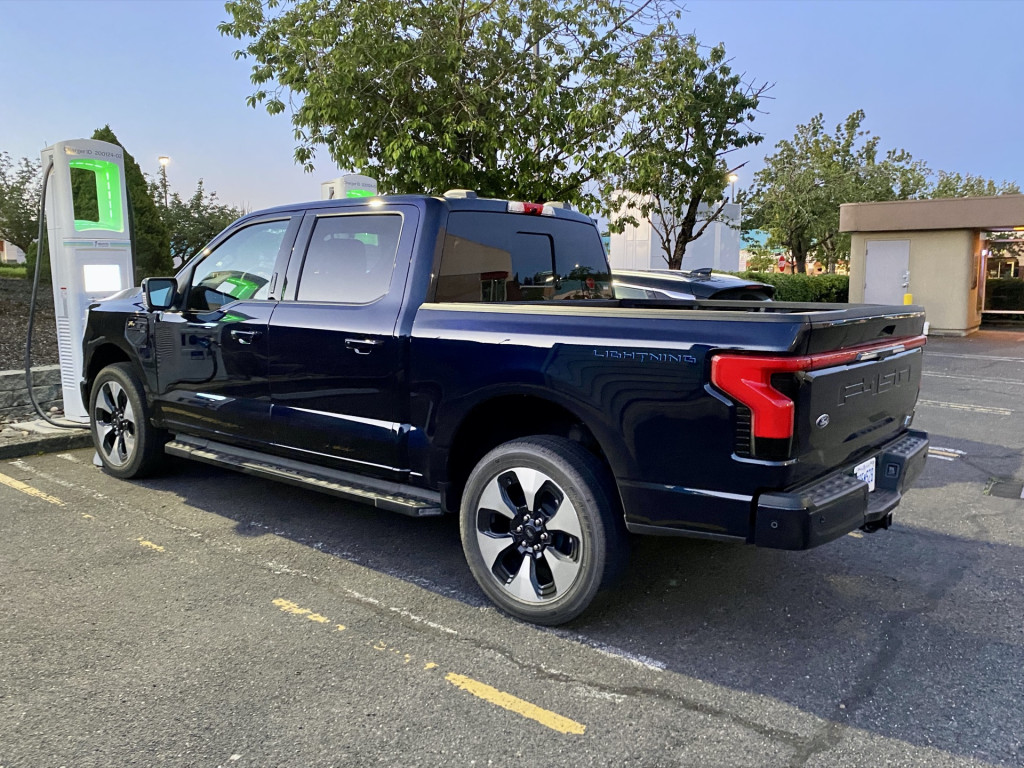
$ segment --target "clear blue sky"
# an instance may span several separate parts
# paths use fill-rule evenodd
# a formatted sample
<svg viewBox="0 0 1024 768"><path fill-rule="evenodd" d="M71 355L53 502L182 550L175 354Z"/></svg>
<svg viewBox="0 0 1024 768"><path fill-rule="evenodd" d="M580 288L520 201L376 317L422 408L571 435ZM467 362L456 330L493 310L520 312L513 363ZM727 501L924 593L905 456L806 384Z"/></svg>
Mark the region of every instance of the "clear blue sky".
<svg viewBox="0 0 1024 768"><path fill-rule="evenodd" d="M189 193L201 175L223 201L255 208L319 197L319 182L341 173L323 153L314 174L306 174L294 165L289 118L247 108L249 64L232 59L235 41L219 36L215 25L227 17L221 2L206 0L121 0L115 3L84 0L0 0L0 150L36 158L40 149L59 140L87 136L107 122L148 174L158 171L157 156L170 155L169 178L173 188ZM684 26L707 44L724 42L736 68L757 80L776 83L756 124L766 141L738 157L750 163L740 173L743 187L773 145L820 110L832 126L858 107L867 111L867 128L882 137L883 147L903 147L934 168L1024 182L1024 101L1019 97L1024 75L1024 2L821 0L790 1L699 0L688 3Z"/></svg>

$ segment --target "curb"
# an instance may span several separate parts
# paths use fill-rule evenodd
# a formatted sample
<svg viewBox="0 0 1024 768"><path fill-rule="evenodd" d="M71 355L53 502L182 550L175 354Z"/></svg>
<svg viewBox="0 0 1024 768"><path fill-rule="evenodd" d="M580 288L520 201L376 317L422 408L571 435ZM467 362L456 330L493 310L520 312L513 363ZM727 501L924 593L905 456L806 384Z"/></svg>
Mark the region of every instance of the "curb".
<svg viewBox="0 0 1024 768"><path fill-rule="evenodd" d="M84 448L93 446L91 432L86 430L68 430L69 434L38 436L31 436L10 441L0 442L0 460L17 458L32 455Z"/></svg>

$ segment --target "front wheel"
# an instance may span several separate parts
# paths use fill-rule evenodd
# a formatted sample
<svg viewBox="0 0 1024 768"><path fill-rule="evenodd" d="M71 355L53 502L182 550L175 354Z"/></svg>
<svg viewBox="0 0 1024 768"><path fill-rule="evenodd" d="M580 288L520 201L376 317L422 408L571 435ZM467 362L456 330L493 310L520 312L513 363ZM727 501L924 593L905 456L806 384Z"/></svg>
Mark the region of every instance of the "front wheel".
<svg viewBox="0 0 1024 768"><path fill-rule="evenodd" d="M471 472L462 500L460 522L462 544L474 579L500 609L525 621L547 625L563 624L582 614L602 588L615 578L625 558L627 537L608 468L577 443L560 437L536 436L507 442L487 454Z"/></svg>
<svg viewBox="0 0 1024 768"><path fill-rule="evenodd" d="M153 472L163 456L162 449L168 438L167 433L149 424L144 391L138 378L128 363L116 363L102 369L93 383L90 399L90 419L94 444L105 469L114 476L125 479L145 476Z"/></svg>

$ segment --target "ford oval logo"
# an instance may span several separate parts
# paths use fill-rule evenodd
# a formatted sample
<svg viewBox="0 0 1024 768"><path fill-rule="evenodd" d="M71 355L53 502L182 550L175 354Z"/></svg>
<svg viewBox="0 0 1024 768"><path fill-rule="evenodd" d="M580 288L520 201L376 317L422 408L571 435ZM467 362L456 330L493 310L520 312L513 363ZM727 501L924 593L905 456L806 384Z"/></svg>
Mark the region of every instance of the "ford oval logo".
<svg viewBox="0 0 1024 768"><path fill-rule="evenodd" d="M828 426L830 422L829 414L825 413L820 415L817 419L815 423L818 428L824 428Z"/></svg>

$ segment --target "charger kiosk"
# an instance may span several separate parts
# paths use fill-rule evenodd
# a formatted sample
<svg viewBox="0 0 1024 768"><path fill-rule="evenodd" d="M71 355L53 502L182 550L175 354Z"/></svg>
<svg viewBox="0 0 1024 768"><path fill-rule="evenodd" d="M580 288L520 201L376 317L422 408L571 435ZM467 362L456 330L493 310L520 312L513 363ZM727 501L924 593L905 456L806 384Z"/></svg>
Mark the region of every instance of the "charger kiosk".
<svg viewBox="0 0 1024 768"><path fill-rule="evenodd" d="M346 174L338 178L321 183L321 200L373 197L377 195L377 181L371 177L358 174Z"/></svg>
<svg viewBox="0 0 1024 768"><path fill-rule="evenodd" d="M46 213L64 408L67 421L89 423L87 405L82 402L80 384L83 374L83 339L89 304L135 285L123 150L120 146L97 140L78 139L58 143L40 152L43 166L51 174L47 182Z"/></svg>

